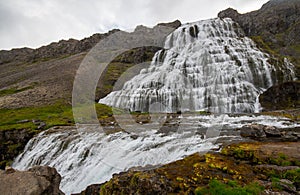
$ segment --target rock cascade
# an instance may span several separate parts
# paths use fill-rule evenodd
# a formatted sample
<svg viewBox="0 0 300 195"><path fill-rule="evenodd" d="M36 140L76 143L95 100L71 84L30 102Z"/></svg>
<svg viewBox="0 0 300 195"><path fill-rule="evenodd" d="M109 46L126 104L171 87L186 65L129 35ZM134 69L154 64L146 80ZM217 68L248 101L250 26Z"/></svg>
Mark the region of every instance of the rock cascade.
<svg viewBox="0 0 300 195"><path fill-rule="evenodd" d="M167 112L196 111L203 110L218 113L228 113L259 112L258 95L274 84L277 79L275 72L279 71L286 72L285 80L293 80L293 71L289 63L283 64L280 70L268 62L269 56L258 49L253 41L244 35L243 30L234 22L230 18L224 19L216 18L183 25L168 36L165 42L165 49L158 51L155 55L149 68L142 69L140 73L124 84L122 89L111 93L98 102L111 106L128 109L132 111L138 111L147 112L151 111L158 112Z"/></svg>
<svg viewBox="0 0 300 195"><path fill-rule="evenodd" d="M275 59L275 64L283 56L289 56L296 67L297 77L300 77L300 52L299 48L300 40L300 0L271 0L263 5L261 9L247 13L243 14L238 13L235 9L229 8L221 12L217 15L221 18L231 18L240 25L246 34L248 36L252 37L260 47L270 54L274 55Z"/></svg>

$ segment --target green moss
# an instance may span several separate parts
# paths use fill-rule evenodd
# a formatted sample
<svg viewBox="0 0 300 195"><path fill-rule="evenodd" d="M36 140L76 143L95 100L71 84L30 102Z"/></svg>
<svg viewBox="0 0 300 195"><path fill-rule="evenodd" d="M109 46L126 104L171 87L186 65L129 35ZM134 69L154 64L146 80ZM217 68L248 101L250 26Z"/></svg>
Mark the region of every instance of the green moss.
<svg viewBox="0 0 300 195"><path fill-rule="evenodd" d="M292 170L290 170L286 171L282 176L282 178L288 179L293 182L300 182L300 168Z"/></svg>
<svg viewBox="0 0 300 195"><path fill-rule="evenodd" d="M279 154L278 156L274 158L270 157L269 159L269 163L272 164L282 166L290 166L294 164L293 161L288 160L286 156L283 154Z"/></svg>
<svg viewBox="0 0 300 195"><path fill-rule="evenodd" d="M31 120L37 120L42 121L46 123L45 129L57 125L67 125L74 124L73 120L73 116L71 106L64 104L61 102L57 102L56 104L36 107L30 107L14 109L0 109L0 119L1 117L0 126L0 130L21 129L28 129L37 130L38 125L35 125ZM30 122L19 123L23 120L27 120Z"/></svg>
<svg viewBox="0 0 300 195"><path fill-rule="evenodd" d="M23 129L30 129L34 131L37 130L38 125L34 124L31 120L41 121L46 123L45 129L49 128L53 126L74 125L73 112L71 105L66 104L60 101L56 103L51 105L33 107L29 107L14 109L0 109L0 119L1 117L0 126L0 130ZM90 112L91 109L96 109L96 112L99 119L108 117L114 114L120 114L124 112L123 110L96 103L91 105L74 108L82 115L83 121L87 120L91 117ZM29 122L21 122L25 120Z"/></svg>
<svg viewBox="0 0 300 195"><path fill-rule="evenodd" d="M197 195L209 194L210 195L231 195L235 194L244 195L251 195L260 194L264 189L264 188L256 183L251 183L242 187L243 186L238 185L236 181L231 181L231 180L226 184L216 180L211 180L208 186L206 187L200 187L196 188L195 193Z"/></svg>

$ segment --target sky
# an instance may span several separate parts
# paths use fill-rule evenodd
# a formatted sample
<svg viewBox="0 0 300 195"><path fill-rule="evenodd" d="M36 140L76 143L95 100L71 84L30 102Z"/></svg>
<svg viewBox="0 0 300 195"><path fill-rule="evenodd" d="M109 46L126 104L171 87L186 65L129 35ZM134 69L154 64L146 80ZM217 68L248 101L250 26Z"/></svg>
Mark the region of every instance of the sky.
<svg viewBox="0 0 300 195"><path fill-rule="evenodd" d="M36 48L59 40L72 38L79 39L90 36L95 33L103 33L115 28L128 31L132 31L137 25L143 25L151 27L160 22L170 22L178 19L183 23L190 22L217 17L218 12L229 7L236 9L241 13L244 13L258 9L269 0L0 0L0 50L6 50L24 47Z"/></svg>

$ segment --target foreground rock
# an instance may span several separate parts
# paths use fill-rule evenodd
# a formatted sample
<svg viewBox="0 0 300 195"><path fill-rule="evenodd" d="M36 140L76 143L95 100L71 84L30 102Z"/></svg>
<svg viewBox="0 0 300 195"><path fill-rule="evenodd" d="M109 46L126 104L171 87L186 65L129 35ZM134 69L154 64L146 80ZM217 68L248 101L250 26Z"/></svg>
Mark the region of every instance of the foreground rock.
<svg viewBox="0 0 300 195"><path fill-rule="evenodd" d="M128 171L115 174L111 180L103 184L94 184L81 193L86 195L99 194L174 194L194 194L200 189L204 189L208 188L211 181L215 179L225 183L229 183L233 181L242 186L255 182L259 185L261 190L253 194L266 194L270 193L285 194L295 194L299 193L300 167L300 148L297 142L286 142L268 143L254 142L252 143L246 143L232 144L224 147L220 153L195 154L178 161L150 170L141 170L131 169Z"/></svg>
<svg viewBox="0 0 300 195"><path fill-rule="evenodd" d="M55 169L50 167L44 166L37 166L32 168L27 171L18 171L10 168L5 171L0 171L0 194L4 195L8 195L10 194L15 195L19 194L20 195L37 195L48 194L63 195L64 193L59 190L59 186L61 179L61 177Z"/></svg>

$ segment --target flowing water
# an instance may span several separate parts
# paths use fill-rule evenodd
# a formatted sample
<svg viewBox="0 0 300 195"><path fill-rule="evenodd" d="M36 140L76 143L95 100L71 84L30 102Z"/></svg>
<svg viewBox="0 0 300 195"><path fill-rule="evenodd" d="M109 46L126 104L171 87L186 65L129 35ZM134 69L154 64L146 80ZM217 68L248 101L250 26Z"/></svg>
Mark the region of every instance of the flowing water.
<svg viewBox="0 0 300 195"><path fill-rule="evenodd" d="M98 102L116 107L129 109L132 111L139 111L148 112L152 104L160 103L156 110L158 112L195 111L203 110L218 113L234 113L259 112L259 107L258 96L264 91L276 82L276 67L268 63L269 55L259 50L256 45L250 38L246 37L240 27L230 19L221 19L217 18L184 25L179 28L167 37L164 49L156 53L149 68L144 69L132 79L125 83L122 90L112 92L106 97ZM285 79L289 80L293 79L293 72L290 67L292 66L287 60L282 66L280 71L285 71Z"/></svg>
<svg viewBox="0 0 300 195"><path fill-rule="evenodd" d="M269 56L259 50L251 39L245 37L241 29L230 19L212 19L184 25L168 36L164 49L156 53L150 66L144 69L132 79L125 83L122 90L113 92L99 102L112 106L129 109L133 111L148 111L159 112L158 117L153 115L152 121L148 124L132 123L121 117L115 116L119 120L124 131L106 134L91 125L83 125L77 128L71 127L65 129L57 129L53 128L40 134L29 141L23 153L16 158L13 164L14 168L24 170L35 165L48 165L56 168L62 176L61 189L67 194L83 191L89 184L105 182L111 178L112 174L127 170L131 167L153 165L159 166L182 158L196 152L206 152L213 149L218 150L221 143L242 139L236 129L240 128L244 125L254 123L277 126L279 128L288 128L299 127L300 125L287 119L266 116L244 115L204 115L183 114L173 118L162 113L167 112L204 110L216 113L246 113L259 111L258 95L276 82L275 75L277 68L268 63ZM286 80L293 79L292 65L287 60L281 67L281 71L286 71Z"/></svg>
<svg viewBox="0 0 300 195"><path fill-rule="evenodd" d="M13 167L20 170L25 170L36 165L48 165L56 168L58 172L62 175L61 189L68 194L82 191L90 184L105 182L111 178L112 174L127 170L131 167L153 165L162 165L182 158L196 152L206 152L213 149L219 149L221 143L241 140L239 133L236 129L248 124L254 123L268 125L274 125L280 128L293 127L300 126L287 119L280 119L275 117L247 115L247 116L235 116L221 115L220 116L208 115L203 116L191 115L183 116L171 120L167 125L177 124L176 128L171 128L167 131L161 130L152 130L151 126L156 124L137 124L135 132L119 132L107 135L88 125L80 127L79 130L75 128L63 130L59 130L51 129L40 134L36 137L30 140L22 154L18 156L14 162ZM127 124L129 128L133 124Z"/></svg>

